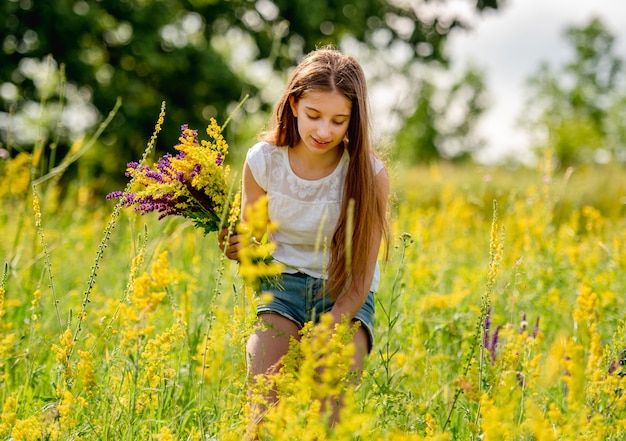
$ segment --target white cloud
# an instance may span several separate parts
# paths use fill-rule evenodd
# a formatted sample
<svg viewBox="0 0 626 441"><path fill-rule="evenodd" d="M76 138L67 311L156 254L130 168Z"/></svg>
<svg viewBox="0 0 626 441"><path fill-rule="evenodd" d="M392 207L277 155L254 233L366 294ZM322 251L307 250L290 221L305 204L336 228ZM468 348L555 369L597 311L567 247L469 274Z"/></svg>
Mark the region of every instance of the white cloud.
<svg viewBox="0 0 626 441"><path fill-rule="evenodd" d="M468 32L458 32L450 37L448 50L456 68L464 68L469 62L485 69L492 107L483 120L480 130L489 141L489 157L498 157L511 152L523 154L528 143L526 134L515 128L515 120L523 110L525 86L526 79L537 70L543 61L556 66L568 59L571 54L562 34L567 26L583 25L593 16L599 17L616 37L616 51L620 57L626 59L626 2L618 0L510 0L500 10L483 15L474 25L474 29Z"/></svg>

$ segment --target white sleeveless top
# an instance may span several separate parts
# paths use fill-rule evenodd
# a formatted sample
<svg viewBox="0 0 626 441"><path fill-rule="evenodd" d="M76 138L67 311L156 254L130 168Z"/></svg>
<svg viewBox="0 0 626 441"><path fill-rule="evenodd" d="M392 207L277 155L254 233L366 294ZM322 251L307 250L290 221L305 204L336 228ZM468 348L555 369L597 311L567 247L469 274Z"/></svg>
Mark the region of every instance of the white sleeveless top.
<svg viewBox="0 0 626 441"><path fill-rule="evenodd" d="M290 165L288 155L288 147L278 147L266 142L259 142L248 150L246 159L254 178L261 188L267 193L269 219L279 225L269 238L277 245L273 256L276 260L286 265L285 273L299 271L317 278L326 277L330 244L340 215L344 182L349 161L349 156L346 148L338 165L330 175L318 180L305 180L295 174ZM380 276L378 263L370 290L377 291ZM374 156L376 174L382 169L384 165Z"/></svg>

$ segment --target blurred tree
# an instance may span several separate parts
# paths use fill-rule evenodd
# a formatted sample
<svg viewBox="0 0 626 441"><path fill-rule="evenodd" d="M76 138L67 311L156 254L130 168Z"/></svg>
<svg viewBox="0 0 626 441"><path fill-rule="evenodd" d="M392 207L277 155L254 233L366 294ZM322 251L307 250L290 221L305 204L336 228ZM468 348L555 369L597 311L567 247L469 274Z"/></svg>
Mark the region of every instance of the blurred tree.
<svg viewBox="0 0 626 441"><path fill-rule="evenodd" d="M56 124L56 143L64 149L100 121L121 96L123 105L90 158L100 174L118 173L128 160L137 159L153 126L161 101L167 102L167 119L159 142L169 148L176 140L181 123L202 129L211 115L223 122L244 94L251 94L244 108L250 114L268 110L280 89L284 71L315 46L330 43L338 45L347 36L375 50L396 49L400 43L411 59L445 64L444 42L452 30L464 24L455 14L437 14L432 8L442 9L447 2L384 0L361 0L350 2L335 0L227 0L57 0L53 1L7 0L0 3L0 34L2 40L0 74L0 141L12 148L27 148L35 137L52 136L55 130L45 131ZM498 7L498 1L467 1L468 8L477 11ZM251 130L250 123L238 125Z"/></svg>
<svg viewBox="0 0 626 441"><path fill-rule="evenodd" d="M593 161L604 162L614 159L626 162L626 127L624 123L626 95L626 79L623 68L624 61L614 53L614 37L599 18L593 18L584 26L567 28L564 35L573 50L573 59L556 69L544 63L535 75L529 78L530 97L521 120L537 138L535 148L540 151L550 149L563 166Z"/></svg>
<svg viewBox="0 0 626 441"><path fill-rule="evenodd" d="M436 161L441 158L459 160L469 159L471 153L476 152L486 143L474 133L475 123L487 107L486 91L482 73L472 67L457 79L453 79L451 86L437 85L427 77L414 82L417 90L417 105L411 108L397 136L397 145L403 147L395 151L395 157L411 164ZM438 76L430 75L433 79Z"/></svg>

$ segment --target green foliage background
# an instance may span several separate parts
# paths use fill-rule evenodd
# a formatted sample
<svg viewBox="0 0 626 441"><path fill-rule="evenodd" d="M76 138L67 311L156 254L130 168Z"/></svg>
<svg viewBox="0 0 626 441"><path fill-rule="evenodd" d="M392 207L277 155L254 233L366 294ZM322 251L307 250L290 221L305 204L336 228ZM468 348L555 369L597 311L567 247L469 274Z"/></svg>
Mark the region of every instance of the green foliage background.
<svg viewBox="0 0 626 441"><path fill-rule="evenodd" d="M3 37L0 55L0 77L8 88L0 97L0 111L30 119L40 118L40 125L24 125L34 132L47 125L64 127L52 139L59 154L50 153L52 165L69 150L72 144L113 109L118 98L122 99L122 106L88 158L95 175L116 176L129 160L137 160L145 146L145 139L152 129L153 117L163 100L168 104L168 114L159 148L170 148L177 140L180 125L184 123L197 128L206 127L209 116L222 123L245 94L251 97L229 129L228 137L236 147L240 138L247 145L265 122L287 72L303 54L322 44L339 45L346 37L379 55L380 62L384 63L384 50L398 44L405 45L414 54L410 62L445 64L445 41L450 32L464 25L458 19L423 18L410 4L380 0L362 0L348 3L336 0L307 1L303 0L190 0L113 0L109 1L81 0L36 1L28 0L9 0L0 3L0 33ZM80 130L72 119L62 120L58 113L63 106L67 108L75 103L81 104L77 111L95 113L91 127ZM5 125L0 130L0 141L11 150L32 148ZM495 0L476 4L477 11L499 7ZM45 77L48 63L54 75ZM37 103L44 103L43 110L37 108Z"/></svg>

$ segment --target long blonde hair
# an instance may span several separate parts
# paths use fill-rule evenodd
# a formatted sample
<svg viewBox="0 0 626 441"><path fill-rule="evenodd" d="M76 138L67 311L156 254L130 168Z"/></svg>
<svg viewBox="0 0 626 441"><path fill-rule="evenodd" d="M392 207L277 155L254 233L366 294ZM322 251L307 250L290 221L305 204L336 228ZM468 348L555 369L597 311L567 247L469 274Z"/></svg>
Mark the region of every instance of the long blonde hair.
<svg viewBox="0 0 626 441"><path fill-rule="evenodd" d="M269 131L261 132L260 139L278 146L293 147L300 141L296 120L288 100L293 96L296 102L307 92L315 90L340 92L351 104L351 114L345 144L349 154L349 163L344 185L341 213L331 242L327 289L335 299L341 295L357 277L365 272L374 229L381 229L385 241L388 233L386 212L385 189L378 186L375 176L372 147L370 137L366 80L362 68L354 58L331 48L325 47L311 52L300 62L291 75L284 94L276 106ZM346 247L350 226L352 224L351 251L348 255ZM349 265L347 259L347 255L352 257ZM352 210L349 209L351 201L354 201ZM352 270L348 272L348 264Z"/></svg>

